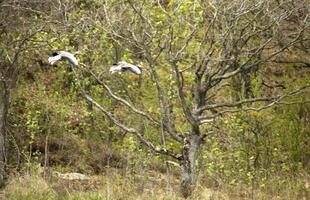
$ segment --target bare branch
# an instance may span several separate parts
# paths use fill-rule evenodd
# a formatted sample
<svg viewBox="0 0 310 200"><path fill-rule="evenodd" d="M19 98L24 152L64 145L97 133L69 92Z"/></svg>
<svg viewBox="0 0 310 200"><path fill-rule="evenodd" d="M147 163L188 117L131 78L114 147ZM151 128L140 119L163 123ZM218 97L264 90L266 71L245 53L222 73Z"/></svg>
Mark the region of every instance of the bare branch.
<svg viewBox="0 0 310 200"><path fill-rule="evenodd" d="M118 101L126 106L132 110L133 112L142 116L149 120L151 122L158 127L161 127L161 122L157 120L151 116L147 113L141 110L137 109L134 105L122 98L114 94L111 89L94 74L91 70L87 70L83 68L81 69L89 73L95 78L98 83L102 85L112 98ZM166 122L164 124L163 122L164 128L171 136L173 138L180 142L182 142L182 137L175 132ZM80 64L85 67L86 67L86 65L82 63Z"/></svg>
<svg viewBox="0 0 310 200"><path fill-rule="evenodd" d="M142 20L143 21L147 23L153 30L154 28L149 20L144 16L143 15L134 5L131 0L127 0L127 1L132 9L133 9L135 13L137 13Z"/></svg>
<svg viewBox="0 0 310 200"><path fill-rule="evenodd" d="M89 73L95 78L97 82L103 86L112 98L120 102L130 108L133 112L142 116L146 118L151 122L157 126L160 126L160 122L149 115L145 112L138 109L133 105L124 99L120 97L119 97L113 93L111 89L103 82L90 70L82 69L85 71ZM82 66L86 67L86 65L81 63Z"/></svg>
<svg viewBox="0 0 310 200"><path fill-rule="evenodd" d="M216 104L206 105L202 107L201 107L196 111L199 112L203 111L205 110L218 108L225 107L234 107L239 106L245 104L257 102L264 102L273 101L277 99L282 96L275 96L277 97L263 98L247 99L235 102L231 102Z"/></svg>
<svg viewBox="0 0 310 200"><path fill-rule="evenodd" d="M188 105L187 104L184 93L182 85L180 79L180 72L179 72L177 64L174 62L171 63L171 64L173 67L175 74L176 78L176 82L178 90L179 97L181 102L181 105L183 109L183 111L187 120L189 121L192 126L197 126L197 125L196 121L191 112Z"/></svg>
<svg viewBox="0 0 310 200"><path fill-rule="evenodd" d="M223 75L214 77L213 80L214 81L220 80L227 79L239 73L243 70L247 70L256 66L260 64L268 61L272 58L281 53L297 42L298 42L299 39L303 31L300 31L300 32L296 38L285 46L285 47L280 48L280 49L273 53L269 56L254 63L250 65L247 65L250 60L250 59L235 70L231 72L229 72ZM270 38L264 45L259 48L256 52L263 50L263 49L267 44L270 40ZM255 55L254 53L253 55Z"/></svg>
<svg viewBox="0 0 310 200"><path fill-rule="evenodd" d="M259 111L264 110L270 108L275 105L286 104L285 102L282 103L281 101L286 98L288 97L297 95L304 91L306 89L310 88L310 84L307 84L293 91L283 95L279 96L275 98L271 98L272 100L271 99L272 102L266 105L258 107L249 107L237 109L228 110L224 110L217 113L213 115L209 116L203 116L199 117L200 122L210 119L213 119L217 117L221 116L226 113L233 113L245 111ZM251 100L245 100L243 101L241 101L229 104L218 104L222 107L232 107L240 105L251 102ZM263 101L265 100L262 97L261 99L257 99L257 101L256 102ZM252 99L253 103L254 101L255 103L255 99ZM304 102L308 102L310 100L308 100ZM218 105L214 105L215 108Z"/></svg>
<svg viewBox="0 0 310 200"><path fill-rule="evenodd" d="M136 135L139 140L150 149L157 153L161 154L162 155L166 155L178 160L182 160L182 156L164 148L159 148L161 147L156 146L145 138L144 137L141 133L139 133L136 129L128 127L120 122L110 113L106 110L92 98L89 95L85 94L84 93L84 97L94 105L102 112L117 126L123 130L133 134Z"/></svg>

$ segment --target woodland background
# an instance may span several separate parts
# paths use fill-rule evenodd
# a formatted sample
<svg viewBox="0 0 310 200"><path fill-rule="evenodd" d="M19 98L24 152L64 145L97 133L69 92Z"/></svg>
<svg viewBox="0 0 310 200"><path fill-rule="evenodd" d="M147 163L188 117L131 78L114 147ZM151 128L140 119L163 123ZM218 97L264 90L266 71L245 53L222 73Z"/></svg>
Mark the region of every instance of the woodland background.
<svg viewBox="0 0 310 200"><path fill-rule="evenodd" d="M108 0L0 0L0 180L2 187L0 197L7 199L181 199L185 196L189 199L305 199L309 198L310 134L310 108L309 3L304 0L258 0L208 1L170 0L128 0L124 1ZM52 66L46 60L56 50L79 51L78 58L80 65L74 69L65 61ZM131 73L109 74L109 66L122 60L143 66L142 80ZM72 172L81 174L82 178L74 178Z"/></svg>

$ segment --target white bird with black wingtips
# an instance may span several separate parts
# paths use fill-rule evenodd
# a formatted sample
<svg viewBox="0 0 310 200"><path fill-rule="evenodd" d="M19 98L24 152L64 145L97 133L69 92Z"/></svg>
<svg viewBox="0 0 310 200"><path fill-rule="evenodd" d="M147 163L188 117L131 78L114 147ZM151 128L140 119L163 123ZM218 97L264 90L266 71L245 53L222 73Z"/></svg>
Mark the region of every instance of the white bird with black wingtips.
<svg viewBox="0 0 310 200"><path fill-rule="evenodd" d="M75 55L66 51L57 51L52 54L52 55L53 56L48 58L48 62L52 65L56 62L58 61L67 60L72 64L75 66L79 65L78 64L78 62L75 56L73 56Z"/></svg>
<svg viewBox="0 0 310 200"><path fill-rule="evenodd" d="M141 70L141 66L138 66L130 64L124 61L121 61L114 65L117 65L112 67L111 67L109 71L110 71L111 74L113 74L117 72L125 72L129 71L135 74L140 76L142 72Z"/></svg>

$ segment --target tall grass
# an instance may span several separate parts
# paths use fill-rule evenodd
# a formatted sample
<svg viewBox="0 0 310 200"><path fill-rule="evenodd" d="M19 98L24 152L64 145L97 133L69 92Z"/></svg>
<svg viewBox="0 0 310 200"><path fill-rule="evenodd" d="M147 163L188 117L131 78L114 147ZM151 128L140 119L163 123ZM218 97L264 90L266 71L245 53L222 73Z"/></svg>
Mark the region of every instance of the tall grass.
<svg viewBox="0 0 310 200"><path fill-rule="evenodd" d="M146 170L143 175L139 174L129 174L125 173L121 170L117 170L109 167L103 174L93 176L88 180L67 180L52 176L44 177L40 174L17 176L12 178L4 189L5 199L10 200L89 200L179 200L183 199L178 194L178 180L176 176L159 173L151 170ZM255 199L288 199L286 200L297 199L306 200L309 196L309 177L306 173L303 177L297 177L290 179L286 179L286 182L283 182L284 179L271 178L266 182L264 187L258 187L256 188L243 185L239 185L221 184L217 186L210 187L202 180L200 180L191 200L202 200Z"/></svg>

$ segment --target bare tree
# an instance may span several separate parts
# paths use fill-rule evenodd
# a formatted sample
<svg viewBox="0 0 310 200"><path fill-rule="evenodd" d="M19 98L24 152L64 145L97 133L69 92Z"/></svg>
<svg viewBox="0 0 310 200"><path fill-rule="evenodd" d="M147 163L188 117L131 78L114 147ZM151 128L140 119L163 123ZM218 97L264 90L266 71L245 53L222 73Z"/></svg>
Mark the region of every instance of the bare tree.
<svg viewBox="0 0 310 200"><path fill-rule="evenodd" d="M48 0L40 3L34 3L28 0L16 1L0 1L0 78L0 185L3 185L6 177L5 168L7 152L6 151L6 141L5 137L9 128L7 124L8 113L10 106L10 98L13 90L16 86L21 72L21 68L27 63L27 59L30 51L40 48L48 43L38 39L34 39L38 33L42 32L45 25L41 19L44 13L43 11L48 8Z"/></svg>
<svg viewBox="0 0 310 200"><path fill-rule="evenodd" d="M146 106L141 106L119 96L93 71L87 65L82 65L81 69L89 72L108 93L113 98L129 110L131 116L140 116L160 133L162 131L166 137L178 144L179 149L169 149L155 140L153 141L140 132L138 127L126 124L117 114L113 114L88 93L83 95L117 126L125 131L134 134L142 144L155 152L173 159L180 164L181 192L184 197L190 196L196 184L196 167L197 153L200 149L206 137L215 131L212 126L217 123L218 119L228 114L247 111L258 111L282 104L291 103L286 101L290 97L304 92L309 91L310 84L267 97L261 92L254 98L251 92L247 75L252 69L260 67L288 52L292 48L309 40L309 10L304 11L305 0L293 6L290 0L276 1L263 0L255 1L248 0L220 1L177 1L173 3L162 5L162 1L135 1L129 0L124 2L105 2L102 14L95 15L103 20L102 27L104 31L108 32L108 39L122 47L131 50L134 58L142 58L147 65L147 73L155 86L154 94L157 98L159 113L153 113L143 110ZM242 79L237 77L243 77L246 86L239 85L239 89L244 87L245 95L230 100L221 98L223 93L228 91L227 87L232 79L237 85ZM283 27L287 26L288 21L303 9L303 14L294 28L281 35ZM184 131L179 127L184 127L184 122L188 128ZM177 110L181 110L183 115L177 115ZM170 83L164 82L170 77Z"/></svg>
<svg viewBox="0 0 310 200"><path fill-rule="evenodd" d="M19 46L14 43L14 36L10 33L12 26L12 22L9 17L10 16L9 12L13 10L5 8L1 3L0 28L0 34L1 44L0 55L1 60L0 63L0 183L3 187L6 175L5 172L5 162L6 154L5 150L6 145L5 143L5 139L7 128L7 115L9 107L10 90L14 85L17 79L17 73L16 62L18 57L19 51L17 51L11 54L11 48Z"/></svg>

